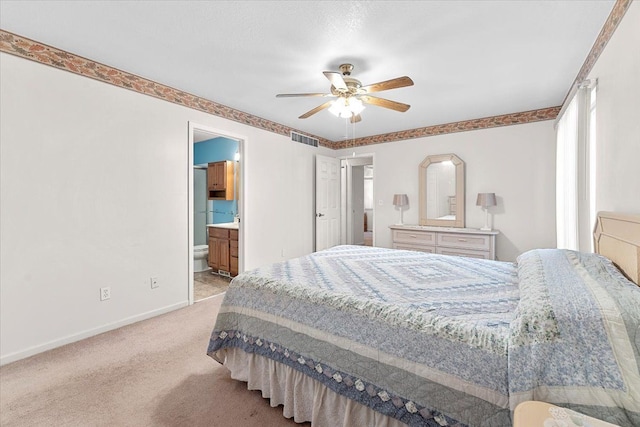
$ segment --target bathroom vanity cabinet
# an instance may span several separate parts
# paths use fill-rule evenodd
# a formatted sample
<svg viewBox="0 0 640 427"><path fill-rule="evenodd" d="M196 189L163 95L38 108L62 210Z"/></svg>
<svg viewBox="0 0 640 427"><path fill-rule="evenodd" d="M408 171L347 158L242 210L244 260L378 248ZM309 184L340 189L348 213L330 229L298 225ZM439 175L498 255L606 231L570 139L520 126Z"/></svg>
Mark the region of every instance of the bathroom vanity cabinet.
<svg viewBox="0 0 640 427"><path fill-rule="evenodd" d="M208 163L207 174L207 178L208 200L234 200L234 161L220 161L216 162Z"/></svg>
<svg viewBox="0 0 640 427"><path fill-rule="evenodd" d="M209 255L208 259L209 265L214 271L220 274L235 277L238 273L238 229L229 228L228 226L222 226L218 227L214 226L208 226L209 234L208 247L209 245Z"/></svg>
<svg viewBox="0 0 640 427"><path fill-rule="evenodd" d="M230 244L229 262L230 270L230 276L235 277L238 273L238 230L236 229L229 230L230 238L229 242Z"/></svg>

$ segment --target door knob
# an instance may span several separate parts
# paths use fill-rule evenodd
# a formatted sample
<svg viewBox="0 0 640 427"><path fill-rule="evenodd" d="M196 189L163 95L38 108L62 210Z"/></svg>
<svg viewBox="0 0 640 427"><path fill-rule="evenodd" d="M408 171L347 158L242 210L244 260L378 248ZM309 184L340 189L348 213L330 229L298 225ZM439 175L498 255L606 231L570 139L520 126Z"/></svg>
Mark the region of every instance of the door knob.
<svg viewBox="0 0 640 427"><path fill-rule="evenodd" d="M317 212L316 217L322 217L325 215L322 213L318 213Z"/></svg>

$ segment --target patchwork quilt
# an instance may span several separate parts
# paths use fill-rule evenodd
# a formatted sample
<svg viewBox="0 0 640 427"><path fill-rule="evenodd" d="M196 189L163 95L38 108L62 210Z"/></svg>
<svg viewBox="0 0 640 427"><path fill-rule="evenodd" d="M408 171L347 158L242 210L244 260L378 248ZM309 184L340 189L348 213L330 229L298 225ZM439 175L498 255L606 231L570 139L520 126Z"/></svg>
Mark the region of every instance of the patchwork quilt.
<svg viewBox="0 0 640 427"><path fill-rule="evenodd" d="M412 426L511 426L511 412L521 400L543 400L624 426L640 425L640 288L625 279L603 256L560 250L537 250L524 253L516 263L512 263L358 246L341 246L244 273L234 278L227 292L211 336L208 354L222 363L225 348L234 347L278 361L317 380L333 391Z"/></svg>

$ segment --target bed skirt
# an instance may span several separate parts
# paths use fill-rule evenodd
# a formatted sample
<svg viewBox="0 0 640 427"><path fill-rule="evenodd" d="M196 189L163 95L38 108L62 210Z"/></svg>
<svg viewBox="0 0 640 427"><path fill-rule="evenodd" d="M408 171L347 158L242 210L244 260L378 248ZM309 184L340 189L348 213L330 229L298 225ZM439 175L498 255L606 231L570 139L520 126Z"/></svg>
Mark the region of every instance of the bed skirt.
<svg viewBox="0 0 640 427"><path fill-rule="evenodd" d="M268 358L251 353L247 353L237 348L224 348L215 353L214 358L230 370L232 379L247 382L248 390L261 390L263 398L268 398L272 407L283 405L283 415L287 418L292 418L296 423L311 422L313 427L345 427L356 426L401 427L406 425L395 419L375 411L336 393L314 379L307 376L292 368Z"/></svg>

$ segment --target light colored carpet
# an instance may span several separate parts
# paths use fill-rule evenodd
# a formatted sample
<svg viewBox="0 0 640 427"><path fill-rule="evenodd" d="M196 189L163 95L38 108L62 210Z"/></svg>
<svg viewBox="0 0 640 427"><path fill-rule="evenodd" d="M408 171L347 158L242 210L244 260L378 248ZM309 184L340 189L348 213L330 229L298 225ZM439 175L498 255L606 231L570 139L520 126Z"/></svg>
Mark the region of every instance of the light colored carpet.
<svg viewBox="0 0 640 427"><path fill-rule="evenodd" d="M219 295L179 310L131 325L0 367L0 426L206 426L215 427L238 426L303 426L283 417L281 407L271 408L259 391L248 391L245 383L230 379L228 370L206 355L208 341L223 295Z"/></svg>

